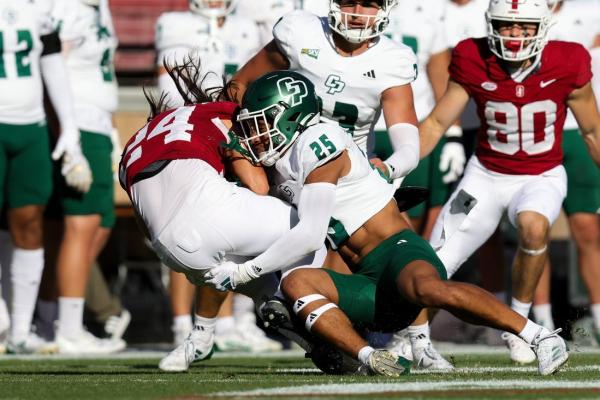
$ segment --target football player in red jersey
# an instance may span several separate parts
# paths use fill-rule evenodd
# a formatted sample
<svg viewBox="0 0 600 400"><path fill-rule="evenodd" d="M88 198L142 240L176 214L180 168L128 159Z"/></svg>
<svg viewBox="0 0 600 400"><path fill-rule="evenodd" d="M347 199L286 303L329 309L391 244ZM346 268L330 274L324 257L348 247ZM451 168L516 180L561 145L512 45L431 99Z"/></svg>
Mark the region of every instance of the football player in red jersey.
<svg viewBox="0 0 600 400"><path fill-rule="evenodd" d="M600 118L590 83L591 76L590 55L580 44L547 40L546 36L550 21L550 12L545 1L529 0L492 0L487 11L488 38L464 40L455 47L450 67L450 80L447 91L430 115L420 126L422 156L427 155L445 131L460 114L471 97L475 100L482 123L479 129L475 154L469 162L463 178L442 211L433 231L431 243L451 276L460 266L495 230L503 214L507 212L510 221L519 231L519 245L513 265L513 291L512 308L526 317L547 255L549 228L558 216L566 191L566 176L562 163L562 132L567 106L573 111L592 157L600 166ZM516 335L504 334L513 360L522 363L535 361L535 354Z"/></svg>
<svg viewBox="0 0 600 400"><path fill-rule="evenodd" d="M166 110L163 97L157 102L149 98L152 110L149 122L130 139L125 148L119 167L120 184L128 194L147 237L161 260L170 268L185 275L194 284L203 284L205 273L225 258L240 261L246 256L256 256L264 251L298 221L296 210L277 198L259 195L226 180L223 176L227 164L243 184L258 192L266 193L268 186L264 172L233 151L223 147L231 141L230 130L238 108L236 103L215 101L194 84L199 80L197 70L189 64L169 71L185 102L184 106ZM197 302L194 328L186 340L161 361L159 367L165 371L185 371L192 362L209 358L212 354L216 316L226 295L206 287L199 287L201 301ZM241 288L240 292L259 300L273 295L277 289L277 280L270 276L265 280ZM319 250L305 257L295 265L322 266L326 251L324 246ZM185 82L186 88L182 89L180 82Z"/></svg>

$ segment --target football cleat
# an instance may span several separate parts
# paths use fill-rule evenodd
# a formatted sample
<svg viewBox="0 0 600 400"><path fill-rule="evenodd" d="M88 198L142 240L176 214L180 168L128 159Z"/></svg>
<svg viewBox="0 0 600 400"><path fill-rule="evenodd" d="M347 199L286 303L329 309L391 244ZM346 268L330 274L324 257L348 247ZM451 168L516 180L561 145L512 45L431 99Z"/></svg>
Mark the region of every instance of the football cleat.
<svg viewBox="0 0 600 400"><path fill-rule="evenodd" d="M210 359L214 351L214 338L215 340L214 330L209 331L200 326L195 326L183 343L177 347L161 360L159 364L159 369L163 371L172 372L180 372L187 371L193 362Z"/></svg>
<svg viewBox="0 0 600 400"><path fill-rule="evenodd" d="M404 329L394 333L391 339L387 344L385 348L391 352L395 355L411 361L413 360L413 354L412 347L408 333L408 329Z"/></svg>
<svg viewBox="0 0 600 400"><path fill-rule="evenodd" d="M95 336L83 328L80 332L72 336L66 336L57 331L55 340L60 354L70 354L74 355L83 354L109 354L118 352L124 350L127 344L121 339L114 340L110 339L102 339Z"/></svg>
<svg viewBox="0 0 600 400"><path fill-rule="evenodd" d="M552 332L542 327L537 334L532 343L536 355L538 359L538 370L541 375L549 375L554 373L567 361L569 357L565 341L557 334L562 330L560 328L553 331Z"/></svg>
<svg viewBox="0 0 600 400"><path fill-rule="evenodd" d="M406 375L410 373L410 368L411 362L401 357L396 356L388 350L384 349L372 351L367 360L367 367L372 375L379 375L391 377L398 377L402 375Z"/></svg>
<svg viewBox="0 0 600 400"><path fill-rule="evenodd" d="M503 340L505 340L507 346L510 352L510 356L511 360L517 363L522 364L528 364L534 362L536 359L536 355L528 344L517 336L508 332L504 332L501 336Z"/></svg>
<svg viewBox="0 0 600 400"><path fill-rule="evenodd" d="M13 338L9 338L6 348L6 353L11 354L53 354L58 352L58 348L56 343L47 341L33 332L30 332L27 337L21 340L14 340Z"/></svg>
<svg viewBox="0 0 600 400"><path fill-rule="evenodd" d="M131 320L131 314L127 310L123 309L119 315L112 316L108 318L104 326L105 332L109 334L112 340L117 340L122 338Z"/></svg>
<svg viewBox="0 0 600 400"><path fill-rule="evenodd" d="M454 370L454 366L441 355L433 346L431 342L428 342L426 346L416 346L412 349L413 355L413 364L416 369L434 371L450 371Z"/></svg>

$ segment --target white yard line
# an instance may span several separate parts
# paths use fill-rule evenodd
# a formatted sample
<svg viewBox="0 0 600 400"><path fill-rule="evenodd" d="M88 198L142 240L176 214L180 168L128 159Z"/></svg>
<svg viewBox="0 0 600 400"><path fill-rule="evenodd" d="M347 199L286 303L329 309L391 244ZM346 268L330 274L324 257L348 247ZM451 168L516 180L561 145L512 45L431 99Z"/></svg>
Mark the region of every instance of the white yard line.
<svg viewBox="0 0 600 400"><path fill-rule="evenodd" d="M559 380L553 381L537 379L533 380L463 380L397 383L334 384L318 385L307 385L292 387L282 387L266 389L259 389L244 391L221 392L213 394L213 396L224 397L290 396L302 396L320 394L333 395L389 393L435 391L448 391L455 390L460 391L498 389L600 389L600 381L580 380Z"/></svg>

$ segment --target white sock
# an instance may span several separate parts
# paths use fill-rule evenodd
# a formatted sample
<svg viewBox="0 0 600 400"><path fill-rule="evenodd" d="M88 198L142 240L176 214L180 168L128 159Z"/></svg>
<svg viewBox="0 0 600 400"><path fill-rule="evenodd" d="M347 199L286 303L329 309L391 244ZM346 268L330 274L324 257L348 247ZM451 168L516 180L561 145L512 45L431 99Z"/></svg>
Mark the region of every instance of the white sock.
<svg viewBox="0 0 600 400"><path fill-rule="evenodd" d="M359 351L358 356L358 360L365 365L367 365L367 361L371 353L375 352L374 348L373 348L369 346L365 346Z"/></svg>
<svg viewBox="0 0 600 400"><path fill-rule="evenodd" d="M530 320L527 320L527 322L525 326L522 331L518 334L519 337L529 344L532 344L533 341L540 329L546 329Z"/></svg>
<svg viewBox="0 0 600 400"><path fill-rule="evenodd" d="M511 308L522 316L526 318L528 318L529 312L532 305L532 303L524 303L518 300L513 297L511 301Z"/></svg>
<svg viewBox="0 0 600 400"><path fill-rule="evenodd" d="M182 315L174 316L172 329L175 331L183 331L185 330L190 331L192 327L192 318L191 314L186 314Z"/></svg>
<svg viewBox="0 0 600 400"><path fill-rule="evenodd" d="M252 299L246 296L239 294L235 294L233 301L233 317L237 320L248 314L254 314L254 303Z"/></svg>
<svg viewBox="0 0 600 400"><path fill-rule="evenodd" d="M58 302L58 327L57 331L60 335L68 338L72 338L79 334L83 329L84 298L72 297L59 297Z"/></svg>
<svg viewBox="0 0 600 400"><path fill-rule="evenodd" d="M427 345L430 341L430 331L428 321L424 324L420 325L410 325L408 328L408 332L412 347L416 347L423 346Z"/></svg>
<svg viewBox="0 0 600 400"><path fill-rule="evenodd" d="M206 331L211 330L215 330L215 326L217 325L218 318L208 318L202 317L196 314L195 317L194 322L194 326Z"/></svg>
<svg viewBox="0 0 600 400"><path fill-rule="evenodd" d="M534 305L532 308L535 321L539 324L545 327L551 331L555 329L555 328L552 316L552 309L551 304L544 304Z"/></svg>
<svg viewBox="0 0 600 400"><path fill-rule="evenodd" d="M229 316L227 317L222 317L216 318L216 321L215 332L217 335L221 335L231 331L232 330L233 330L235 325L235 321L233 316Z"/></svg>
<svg viewBox="0 0 600 400"><path fill-rule="evenodd" d="M28 250L14 248L11 266L11 281L13 289L12 297L11 318L12 323L11 334L13 341L17 342L25 339L31 330L31 324L44 265L44 249Z"/></svg>
<svg viewBox="0 0 600 400"><path fill-rule="evenodd" d="M590 306L590 310L594 323L595 328L600 331L600 303L595 303L597 304L591 304Z"/></svg>
<svg viewBox="0 0 600 400"><path fill-rule="evenodd" d="M3 339L2 338L7 330L10 328L10 319L7 307L5 302L0 296L0 343L1 343Z"/></svg>

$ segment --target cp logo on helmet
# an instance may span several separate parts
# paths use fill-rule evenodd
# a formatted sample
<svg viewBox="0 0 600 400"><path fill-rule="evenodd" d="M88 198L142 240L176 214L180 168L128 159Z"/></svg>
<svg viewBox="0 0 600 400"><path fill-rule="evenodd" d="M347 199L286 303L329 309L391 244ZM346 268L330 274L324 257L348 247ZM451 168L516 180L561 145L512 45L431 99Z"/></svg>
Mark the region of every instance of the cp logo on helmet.
<svg viewBox="0 0 600 400"><path fill-rule="evenodd" d="M291 77L285 77L278 80L277 85L280 95L292 108L302 103L302 99L308 96L308 90L306 86L305 82L299 80L295 80Z"/></svg>

